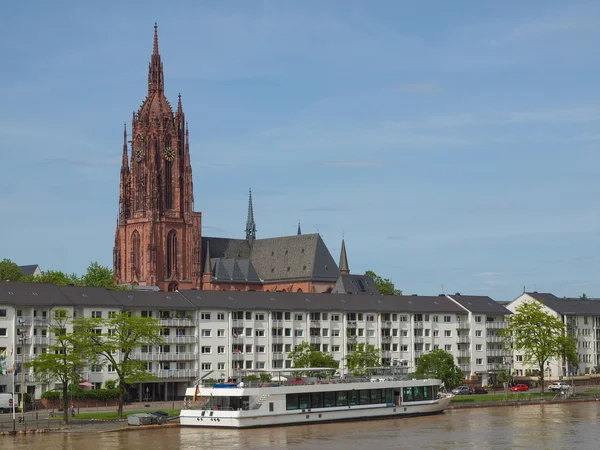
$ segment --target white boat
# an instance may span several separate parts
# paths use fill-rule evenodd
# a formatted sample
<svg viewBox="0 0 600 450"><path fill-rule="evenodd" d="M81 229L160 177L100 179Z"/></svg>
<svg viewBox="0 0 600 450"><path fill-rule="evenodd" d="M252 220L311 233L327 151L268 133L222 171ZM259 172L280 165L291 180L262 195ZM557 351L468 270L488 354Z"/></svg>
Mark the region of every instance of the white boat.
<svg viewBox="0 0 600 450"><path fill-rule="evenodd" d="M432 379L409 379L405 377L377 376L359 379L293 377L281 382L218 383L211 386L195 386L187 389L185 402L180 414L181 426L243 428L317 423L339 421L376 419L394 417L434 414L443 412L449 405L453 395L439 392L440 380ZM323 369L309 369L315 371Z"/></svg>

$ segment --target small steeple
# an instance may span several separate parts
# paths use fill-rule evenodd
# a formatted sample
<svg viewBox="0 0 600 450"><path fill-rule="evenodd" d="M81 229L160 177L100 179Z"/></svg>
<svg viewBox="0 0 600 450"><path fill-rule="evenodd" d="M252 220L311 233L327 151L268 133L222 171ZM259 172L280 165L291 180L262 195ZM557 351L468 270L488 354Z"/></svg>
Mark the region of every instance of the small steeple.
<svg viewBox="0 0 600 450"><path fill-rule="evenodd" d="M348 275L350 272L346 251L344 238L343 240L342 238L342 244L339 263L339 269L341 274L344 275Z"/></svg>
<svg viewBox="0 0 600 450"><path fill-rule="evenodd" d="M212 267L210 255L209 241L207 241L206 259L205 260L203 275L213 276L212 275Z"/></svg>
<svg viewBox="0 0 600 450"><path fill-rule="evenodd" d="M254 219L252 198L251 189L249 189L249 198L248 211L246 229L246 239L250 242L256 239L256 227Z"/></svg>
<svg viewBox="0 0 600 450"><path fill-rule="evenodd" d="M129 171L128 162L128 154L127 137L126 122L124 125L124 138L123 145L122 162L122 166L121 171L123 172L127 172Z"/></svg>
<svg viewBox="0 0 600 450"><path fill-rule="evenodd" d="M298 224L297 235L301 235L302 234L301 231L300 220L298 220Z"/></svg>
<svg viewBox="0 0 600 450"><path fill-rule="evenodd" d="M164 90L164 78L163 69L159 52L158 41L158 26L155 22L154 29L154 37L153 52L151 57L151 61L149 65L148 86L149 94L156 91L163 92Z"/></svg>
<svg viewBox="0 0 600 450"><path fill-rule="evenodd" d="M182 112L182 108L181 93L179 93L178 96L178 102L177 113L181 114Z"/></svg>

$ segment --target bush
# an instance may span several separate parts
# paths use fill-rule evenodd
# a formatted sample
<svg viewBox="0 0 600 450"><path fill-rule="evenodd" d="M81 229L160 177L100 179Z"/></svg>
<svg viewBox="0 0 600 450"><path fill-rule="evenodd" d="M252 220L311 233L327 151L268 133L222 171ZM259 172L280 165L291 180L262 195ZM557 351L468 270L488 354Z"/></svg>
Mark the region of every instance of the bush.
<svg viewBox="0 0 600 450"><path fill-rule="evenodd" d="M72 393L73 394L72 398L76 400L91 400L104 401L115 400L119 398L119 389L98 389L86 391L78 389L79 390L73 390ZM41 396L42 399L60 399L61 392L56 390L44 392ZM71 394L71 392L69 392L69 397Z"/></svg>

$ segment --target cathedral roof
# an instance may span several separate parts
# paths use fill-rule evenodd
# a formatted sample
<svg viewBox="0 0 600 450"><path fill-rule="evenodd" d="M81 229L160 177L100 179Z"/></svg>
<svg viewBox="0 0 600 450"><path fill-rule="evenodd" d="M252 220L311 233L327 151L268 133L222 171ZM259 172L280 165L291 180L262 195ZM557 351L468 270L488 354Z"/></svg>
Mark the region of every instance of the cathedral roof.
<svg viewBox="0 0 600 450"><path fill-rule="evenodd" d="M259 278L266 282L274 282L292 280L335 281L339 278L340 272L326 245L319 234L305 234L262 239L257 239L250 245L247 240L237 239L203 237L203 247L210 241L210 248L211 258L238 259L249 260L256 272Z"/></svg>
<svg viewBox="0 0 600 450"><path fill-rule="evenodd" d="M211 262L213 269L213 274L215 282L240 282L245 283L249 282L254 283L262 283L262 282L252 264L249 260L228 259L222 258L213 258Z"/></svg>
<svg viewBox="0 0 600 450"><path fill-rule="evenodd" d="M367 275L348 274L344 275L340 275L333 288L331 293L344 294L362 294L379 295L379 292L373 279Z"/></svg>

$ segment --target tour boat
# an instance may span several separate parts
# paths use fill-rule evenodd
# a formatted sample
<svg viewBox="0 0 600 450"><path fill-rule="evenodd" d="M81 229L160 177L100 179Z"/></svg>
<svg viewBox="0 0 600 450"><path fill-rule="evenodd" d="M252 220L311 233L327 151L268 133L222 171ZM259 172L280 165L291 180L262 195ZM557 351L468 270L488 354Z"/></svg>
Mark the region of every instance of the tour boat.
<svg viewBox="0 0 600 450"><path fill-rule="evenodd" d="M323 379L308 377L283 378L279 376L278 381L264 382L217 383L211 386L195 386L187 389L185 403L180 415L180 425L185 426L243 428L317 423L339 421L378 419L383 418L435 414L443 412L448 406L453 395L439 392L441 381L436 379L410 379L406 377L373 376L368 378L335 378ZM314 371L323 369L309 369Z"/></svg>

